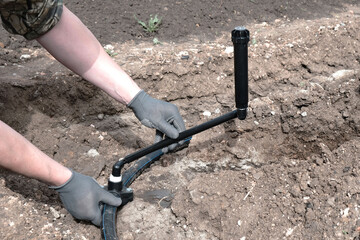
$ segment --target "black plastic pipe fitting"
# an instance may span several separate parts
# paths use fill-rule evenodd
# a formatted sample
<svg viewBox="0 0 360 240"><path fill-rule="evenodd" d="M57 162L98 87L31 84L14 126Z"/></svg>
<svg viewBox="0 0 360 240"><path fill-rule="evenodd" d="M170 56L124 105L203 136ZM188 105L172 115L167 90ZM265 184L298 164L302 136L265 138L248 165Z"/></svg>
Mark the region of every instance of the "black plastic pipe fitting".
<svg viewBox="0 0 360 240"><path fill-rule="evenodd" d="M244 27L236 27L232 32L232 40L234 47L234 65L235 87L235 98L236 106L238 113L237 117L241 120L245 119L247 115L248 101L248 43L250 38L250 34L248 30Z"/></svg>

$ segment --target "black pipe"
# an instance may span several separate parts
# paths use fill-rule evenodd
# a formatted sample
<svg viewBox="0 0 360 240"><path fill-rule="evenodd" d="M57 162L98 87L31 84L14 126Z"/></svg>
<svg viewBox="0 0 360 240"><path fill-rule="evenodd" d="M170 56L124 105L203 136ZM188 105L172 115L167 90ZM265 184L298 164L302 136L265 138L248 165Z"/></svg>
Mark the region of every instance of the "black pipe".
<svg viewBox="0 0 360 240"><path fill-rule="evenodd" d="M238 116L238 109L233 111L225 114L209 121L201 124L197 126L191 128L180 133L178 138L174 139L167 138L159 142L142 149L138 151L128 155L124 158L119 161L113 166L112 173L113 177L119 177L121 174L121 170L124 165L140 158L150 153L168 146L174 143L178 142L194 135L201 132L218 125L235 118Z"/></svg>
<svg viewBox="0 0 360 240"><path fill-rule="evenodd" d="M232 40L234 47L234 64L235 86L235 95L236 107L239 111L237 112L239 113L238 117L240 120L244 120L247 114L248 100L248 44L250 36L249 31L244 27L236 27L232 32Z"/></svg>
<svg viewBox="0 0 360 240"><path fill-rule="evenodd" d="M246 115L248 104L248 53L249 31L243 27L236 27L232 32L232 39L234 46L234 64L235 86L235 95L236 107L237 109L214 119L194 127L180 133L178 138L174 139L167 138L155 144L128 155L113 165L112 174L115 177L121 177L121 170L124 165L140 158L150 153L168 146L190 137L198 133L223 123L236 117L242 120L246 119Z"/></svg>

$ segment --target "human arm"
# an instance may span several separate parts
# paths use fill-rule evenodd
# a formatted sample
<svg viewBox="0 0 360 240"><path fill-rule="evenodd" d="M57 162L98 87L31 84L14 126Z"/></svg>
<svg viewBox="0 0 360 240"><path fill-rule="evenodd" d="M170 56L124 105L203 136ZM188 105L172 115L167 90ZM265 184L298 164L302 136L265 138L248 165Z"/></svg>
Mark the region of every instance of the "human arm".
<svg viewBox="0 0 360 240"><path fill-rule="evenodd" d="M85 79L99 87L115 99L122 103L127 104L140 92L140 88L112 59L104 50L95 37L77 17L59 1L0 1L0 13L4 26L10 33L19 34L30 40L35 39L55 57L59 61L65 66ZM171 127L163 127L161 123L155 121L150 125L166 134L168 137L175 138L179 132L185 130L185 126L177 108L169 107L173 105L158 100L150 102L156 103L163 112L159 115L166 116L172 115L167 119L161 119L170 123ZM148 116L143 116L149 121L159 119L155 117L159 112L148 110ZM138 118L136 107L131 107ZM149 106L149 104L140 104L144 107ZM175 126L182 126L180 129ZM143 118L138 119L143 122ZM181 120L176 123L177 119ZM174 130L177 134L173 134Z"/></svg>
<svg viewBox="0 0 360 240"><path fill-rule="evenodd" d="M29 141L7 125L4 122L0 121L0 166L31 178L34 178L51 185L58 186L64 184L71 176L71 171L59 163L55 161L37 148Z"/></svg>
<svg viewBox="0 0 360 240"><path fill-rule="evenodd" d="M52 188L59 192L62 201L66 209L76 218L82 220L88 220L96 225L100 226L101 213L99 205L101 202L116 206L121 205L121 199L114 196L99 186L96 181L92 178L70 170L54 160L41 151L25 138L0 120L0 166L15 172L41 181L52 185Z"/></svg>
<svg viewBox="0 0 360 240"><path fill-rule="evenodd" d="M62 15L60 21L48 32L36 39L45 48L59 61L64 65L71 70L102 89L115 99L131 108L134 112L136 116L145 126L157 129L156 141L161 140L163 133L171 138L176 138L180 132L185 130L185 124L176 106L172 104L152 98L138 87L138 86L105 51L95 37L85 25L68 9L64 5ZM170 148L174 148L175 144Z"/></svg>
<svg viewBox="0 0 360 240"><path fill-rule="evenodd" d="M136 84L106 52L96 38L91 32L70 10L63 6L63 12L60 20L50 31L36 39L41 45L49 51L49 53L65 66L74 72L103 90L116 100L127 105L140 90L139 86Z"/></svg>

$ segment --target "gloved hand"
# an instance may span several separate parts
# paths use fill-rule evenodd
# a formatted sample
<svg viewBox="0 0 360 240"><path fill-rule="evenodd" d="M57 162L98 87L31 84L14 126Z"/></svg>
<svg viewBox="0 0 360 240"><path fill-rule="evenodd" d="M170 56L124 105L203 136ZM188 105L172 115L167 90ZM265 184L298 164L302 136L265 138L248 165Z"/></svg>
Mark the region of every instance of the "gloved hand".
<svg viewBox="0 0 360 240"><path fill-rule="evenodd" d="M70 179L64 184L60 186L54 187L49 187L56 190L59 194L60 198L68 212L77 219L82 220L87 220L92 222L95 226L100 226L101 220L101 204L104 203L114 206L120 206L122 202L121 199L116 197L102 188L94 179L88 176L72 171L72 175Z"/></svg>
<svg viewBox="0 0 360 240"><path fill-rule="evenodd" d="M156 130L155 142L160 142L163 138L164 134L168 137L174 139L178 137L179 133L186 130L184 122L177 108L174 104L159 100L155 99L150 96L142 89L131 101L127 106L132 109L135 115L140 121L144 125L151 128L155 128ZM179 145L183 144L185 141L180 141L179 143L175 143L171 145L167 148L163 149L164 152L170 151Z"/></svg>

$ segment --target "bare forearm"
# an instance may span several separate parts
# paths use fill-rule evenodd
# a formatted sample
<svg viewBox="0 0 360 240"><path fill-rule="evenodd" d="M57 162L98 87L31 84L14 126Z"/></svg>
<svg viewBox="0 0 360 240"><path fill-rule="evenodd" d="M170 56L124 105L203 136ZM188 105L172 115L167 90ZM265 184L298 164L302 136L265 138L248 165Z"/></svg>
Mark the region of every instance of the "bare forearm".
<svg viewBox="0 0 360 240"><path fill-rule="evenodd" d="M120 102L127 104L140 90L136 83L120 68L104 50L93 34L87 28L79 19L64 6L63 13L60 20L54 28L36 40L45 48L59 61L68 68L102 89L114 98Z"/></svg>
<svg viewBox="0 0 360 240"><path fill-rule="evenodd" d="M66 182L71 177L71 171L52 159L42 152L22 136L0 120L0 166L1 166L17 173L57 186Z"/></svg>

